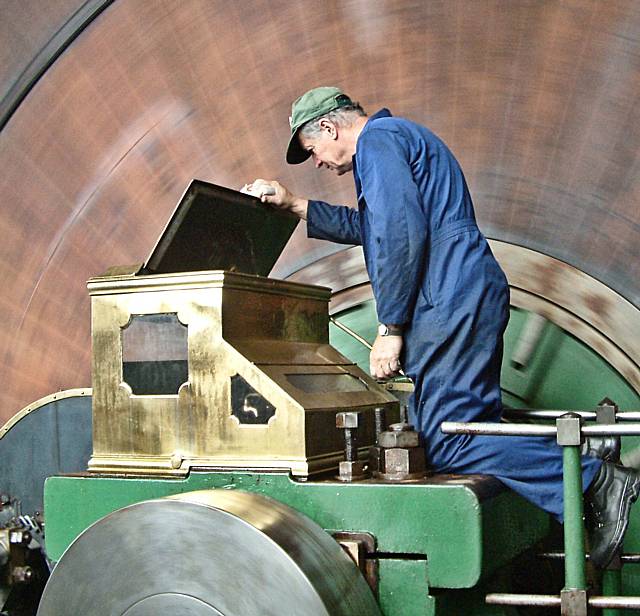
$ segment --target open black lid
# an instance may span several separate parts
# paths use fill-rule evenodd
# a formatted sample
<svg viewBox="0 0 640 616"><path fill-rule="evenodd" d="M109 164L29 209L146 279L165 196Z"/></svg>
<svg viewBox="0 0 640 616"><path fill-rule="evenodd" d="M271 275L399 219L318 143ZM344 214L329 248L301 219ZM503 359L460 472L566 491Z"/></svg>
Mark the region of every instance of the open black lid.
<svg viewBox="0 0 640 616"><path fill-rule="evenodd" d="M267 206L255 197L199 180L193 180L183 195L170 220L140 273L145 274L158 274L210 270L223 270L267 276L280 255L298 223L298 219L293 215Z"/></svg>

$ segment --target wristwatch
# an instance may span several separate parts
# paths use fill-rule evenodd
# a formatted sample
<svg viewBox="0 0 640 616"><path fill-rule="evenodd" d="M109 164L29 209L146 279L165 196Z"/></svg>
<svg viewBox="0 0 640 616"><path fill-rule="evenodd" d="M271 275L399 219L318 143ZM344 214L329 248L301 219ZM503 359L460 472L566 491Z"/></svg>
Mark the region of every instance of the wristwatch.
<svg viewBox="0 0 640 616"><path fill-rule="evenodd" d="M402 326L396 325L387 325L379 322L378 327L378 336L401 336L403 331Z"/></svg>

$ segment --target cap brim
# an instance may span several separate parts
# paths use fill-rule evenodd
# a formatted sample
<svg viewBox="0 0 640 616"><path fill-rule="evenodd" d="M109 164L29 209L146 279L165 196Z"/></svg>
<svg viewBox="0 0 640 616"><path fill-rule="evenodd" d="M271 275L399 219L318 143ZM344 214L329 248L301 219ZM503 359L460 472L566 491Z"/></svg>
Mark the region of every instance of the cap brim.
<svg viewBox="0 0 640 616"><path fill-rule="evenodd" d="M299 164L307 160L310 156L309 152L301 147L298 137L298 131L296 130L290 139L286 154L286 161L290 164Z"/></svg>

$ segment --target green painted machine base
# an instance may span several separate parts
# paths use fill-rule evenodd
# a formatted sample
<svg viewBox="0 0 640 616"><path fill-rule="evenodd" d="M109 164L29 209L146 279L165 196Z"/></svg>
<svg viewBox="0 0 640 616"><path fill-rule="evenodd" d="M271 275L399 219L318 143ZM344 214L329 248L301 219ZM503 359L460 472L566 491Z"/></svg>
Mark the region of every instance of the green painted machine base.
<svg viewBox="0 0 640 616"><path fill-rule="evenodd" d="M56 562L75 538L94 522L113 511L136 502L202 489L238 489L258 493L278 500L304 514L328 531L353 531L370 533L376 538L379 567L379 600L385 615L408 616L437 613L435 600L429 593L431 588L456 589L473 587L547 534L550 523L547 515L500 485L495 479L475 476L456 476L436 477L421 483L388 484L371 481L349 484L332 481L296 481L283 473L217 472L192 472L186 479L100 477L93 475L50 477L45 484L45 502L47 554Z"/></svg>

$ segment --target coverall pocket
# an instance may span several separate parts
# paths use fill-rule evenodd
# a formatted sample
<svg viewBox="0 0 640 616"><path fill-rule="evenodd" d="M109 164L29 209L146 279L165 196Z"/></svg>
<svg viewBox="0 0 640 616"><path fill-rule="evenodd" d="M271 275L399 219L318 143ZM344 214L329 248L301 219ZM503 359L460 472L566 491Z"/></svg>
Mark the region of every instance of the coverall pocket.
<svg viewBox="0 0 640 616"><path fill-rule="evenodd" d="M434 307L434 303L432 297L430 276L427 274L423 283L421 286L424 298L427 303L430 307Z"/></svg>

